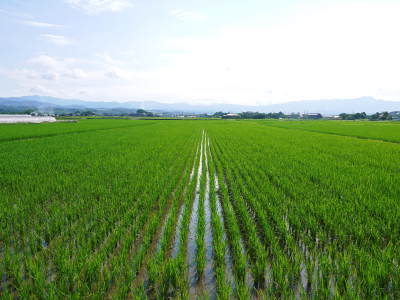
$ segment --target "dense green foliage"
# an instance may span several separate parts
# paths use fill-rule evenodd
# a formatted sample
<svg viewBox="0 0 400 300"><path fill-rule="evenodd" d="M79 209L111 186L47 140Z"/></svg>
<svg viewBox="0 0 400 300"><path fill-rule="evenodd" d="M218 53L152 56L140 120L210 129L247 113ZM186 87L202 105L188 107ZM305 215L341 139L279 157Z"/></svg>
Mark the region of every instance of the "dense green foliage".
<svg viewBox="0 0 400 300"><path fill-rule="evenodd" d="M264 296L278 298L400 298L400 204L398 198L400 194L400 124L384 122L375 123L347 121L287 121L189 120L185 121L129 120L83 120L73 123L0 125L0 298L142 298L191 297L205 295L222 299Z"/></svg>

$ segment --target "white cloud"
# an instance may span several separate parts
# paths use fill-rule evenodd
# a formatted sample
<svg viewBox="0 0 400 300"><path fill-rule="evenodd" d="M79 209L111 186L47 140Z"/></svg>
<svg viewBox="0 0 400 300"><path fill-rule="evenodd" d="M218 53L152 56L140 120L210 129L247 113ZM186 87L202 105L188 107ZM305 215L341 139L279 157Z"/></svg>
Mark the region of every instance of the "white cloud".
<svg viewBox="0 0 400 300"><path fill-rule="evenodd" d="M108 66L114 67L117 66L122 66L126 63L125 62L121 60L111 56L111 55L107 53L103 53L101 54L97 54L96 57L103 63Z"/></svg>
<svg viewBox="0 0 400 300"><path fill-rule="evenodd" d="M174 9L169 12L170 14L171 15L182 21L203 21L207 19L206 16L196 12L184 10L182 9Z"/></svg>
<svg viewBox="0 0 400 300"><path fill-rule="evenodd" d="M74 79L83 79L88 77L87 73L81 69L77 68L73 68L75 69L67 70L61 75L67 78Z"/></svg>
<svg viewBox="0 0 400 300"><path fill-rule="evenodd" d="M46 34L41 34L40 36L50 42L56 45L61 46L69 45L73 43L73 40L62 35Z"/></svg>
<svg viewBox="0 0 400 300"><path fill-rule="evenodd" d="M120 79L121 77L118 73L118 72L110 70L110 71L105 72L104 75L107 77L116 79Z"/></svg>
<svg viewBox="0 0 400 300"><path fill-rule="evenodd" d="M77 64L86 64L90 63L90 61L68 57L64 58L61 58L50 56L46 54L40 54L40 55L30 58L27 62L28 65L33 66L36 68L47 69L60 69L67 68L72 65Z"/></svg>
<svg viewBox="0 0 400 300"><path fill-rule="evenodd" d="M43 22L31 21L23 21L22 23L29 26L33 27L46 28L52 28L61 27L60 25L48 23Z"/></svg>
<svg viewBox="0 0 400 300"><path fill-rule="evenodd" d="M91 15L97 14L105 12L118 12L132 6L131 0L66 0L67 3L76 8L82 9L87 13Z"/></svg>
<svg viewBox="0 0 400 300"><path fill-rule="evenodd" d="M28 60L28 64L30 65L37 66L43 68L55 68L60 65L60 61L56 59L55 58L45 54L43 54L32 58Z"/></svg>
<svg viewBox="0 0 400 300"><path fill-rule="evenodd" d="M59 76L57 73L53 72L46 72L41 74L41 78L45 79L46 80L56 80L60 77Z"/></svg>
<svg viewBox="0 0 400 300"><path fill-rule="evenodd" d="M17 70L9 73L8 75L11 75L11 77L15 77L17 78L21 77L29 79L36 79L40 78L40 74L38 72L28 69L20 69L22 70Z"/></svg>
<svg viewBox="0 0 400 300"><path fill-rule="evenodd" d="M319 99L339 97L356 97L367 95L379 97L377 93L379 87L396 90L400 60L400 41L395 38L397 30L400 26L398 15L400 5L347 5L323 9L300 11L283 22L274 26L259 24L223 28L215 32L213 37L201 38L189 37L169 39L169 70L165 71L165 77L158 88L165 93L175 93L187 99L219 99L225 102L270 103L306 99Z"/></svg>
<svg viewBox="0 0 400 300"><path fill-rule="evenodd" d="M41 95L46 96L55 94L53 90L47 89L47 88L40 85L36 85L29 89L30 94L31 93L37 95Z"/></svg>
<svg viewBox="0 0 400 300"><path fill-rule="evenodd" d="M48 95L62 97L76 97L90 99L101 99L103 94L115 99L114 95L123 96L119 91L128 94L134 87L136 81L142 77L141 73L124 68L123 63L114 59L111 55L94 55L94 60L86 60L68 57L64 58L56 57L45 54L41 54L26 61L24 68L15 70L0 70L0 73L18 83L22 93L33 93L43 95Z"/></svg>
<svg viewBox="0 0 400 300"><path fill-rule="evenodd" d="M29 59L26 63L26 68L9 72L9 75L15 79L33 81L44 80L48 81L65 80L69 80L84 79L89 77L88 73L77 66L84 65L88 66L92 62L71 58L62 58L62 59L43 54Z"/></svg>

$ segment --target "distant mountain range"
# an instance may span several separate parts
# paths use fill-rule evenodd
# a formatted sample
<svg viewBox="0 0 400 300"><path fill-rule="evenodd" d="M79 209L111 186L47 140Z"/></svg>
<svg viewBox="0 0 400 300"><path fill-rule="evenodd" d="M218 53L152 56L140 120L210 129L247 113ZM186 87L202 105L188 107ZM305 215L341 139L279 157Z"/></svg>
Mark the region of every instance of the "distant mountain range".
<svg viewBox="0 0 400 300"><path fill-rule="evenodd" d="M66 99L34 95L31 96L0 98L0 108L8 107L21 108L34 108L40 111L46 112L56 108L97 109L114 109L118 108L129 109L135 109L142 108L156 112L174 112L197 113L213 113L219 111L235 113L244 111L263 112L277 112L281 111L285 113L299 112L302 113L320 113L324 115L332 115L342 113L366 112L368 114L385 111L400 111L400 102L378 100L371 97L364 97L353 99L313 100L290 102L279 104L253 106L247 105L224 104L202 105L194 105L182 103L175 103L171 104L151 101L141 102L105 102L85 101L77 99Z"/></svg>

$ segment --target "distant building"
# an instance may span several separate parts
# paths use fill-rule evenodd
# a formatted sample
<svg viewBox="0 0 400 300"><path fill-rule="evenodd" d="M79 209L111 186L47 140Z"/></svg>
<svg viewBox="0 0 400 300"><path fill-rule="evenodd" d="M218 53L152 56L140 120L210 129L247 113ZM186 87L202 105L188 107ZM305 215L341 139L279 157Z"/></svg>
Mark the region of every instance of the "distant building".
<svg viewBox="0 0 400 300"><path fill-rule="evenodd" d="M322 117L323 116L319 113L306 113L308 114L303 114L302 117L304 119L321 119Z"/></svg>
<svg viewBox="0 0 400 300"><path fill-rule="evenodd" d="M22 115L18 115L0 114L0 123L35 123L52 122L56 122L55 118L51 116L42 116Z"/></svg>
<svg viewBox="0 0 400 300"><path fill-rule="evenodd" d="M226 115L222 116L222 118L231 119L235 119L240 118L240 115L236 113L227 113L229 114L224 114Z"/></svg>
<svg viewBox="0 0 400 300"><path fill-rule="evenodd" d="M390 112L389 115L391 116L392 120L400 121L400 111L392 111L394 112Z"/></svg>
<svg viewBox="0 0 400 300"><path fill-rule="evenodd" d="M333 120L339 120L342 118L338 115L333 115L331 116L327 116L326 119Z"/></svg>

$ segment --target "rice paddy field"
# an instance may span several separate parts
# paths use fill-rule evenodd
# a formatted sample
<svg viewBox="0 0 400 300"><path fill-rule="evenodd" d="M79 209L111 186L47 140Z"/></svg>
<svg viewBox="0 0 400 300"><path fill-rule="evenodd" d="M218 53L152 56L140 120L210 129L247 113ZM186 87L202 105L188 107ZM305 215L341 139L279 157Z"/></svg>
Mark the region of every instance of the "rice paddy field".
<svg viewBox="0 0 400 300"><path fill-rule="evenodd" d="M0 299L163 299L167 298L254 299L382 299L399 299L400 292L400 123L390 122L190 120L81 120L74 123L0 125Z"/></svg>

